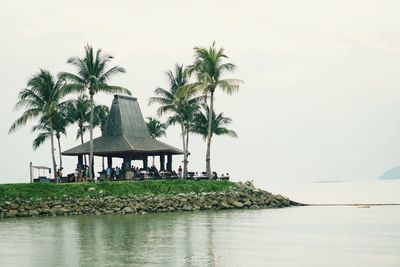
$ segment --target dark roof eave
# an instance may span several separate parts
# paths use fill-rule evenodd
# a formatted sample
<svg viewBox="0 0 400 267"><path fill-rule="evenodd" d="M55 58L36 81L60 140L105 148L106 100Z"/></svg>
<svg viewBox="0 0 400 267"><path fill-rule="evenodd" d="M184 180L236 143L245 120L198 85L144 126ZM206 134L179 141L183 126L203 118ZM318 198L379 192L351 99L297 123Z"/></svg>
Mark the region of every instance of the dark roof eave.
<svg viewBox="0 0 400 267"><path fill-rule="evenodd" d="M94 151L94 155L106 155L127 154L145 154L152 155L165 154L180 155L184 154L184 152L180 150L174 150L176 151L169 150L165 149L167 150L136 150L116 151ZM66 151L61 153L62 155L66 156L70 156L87 155L90 153L86 151L84 152L70 152Z"/></svg>

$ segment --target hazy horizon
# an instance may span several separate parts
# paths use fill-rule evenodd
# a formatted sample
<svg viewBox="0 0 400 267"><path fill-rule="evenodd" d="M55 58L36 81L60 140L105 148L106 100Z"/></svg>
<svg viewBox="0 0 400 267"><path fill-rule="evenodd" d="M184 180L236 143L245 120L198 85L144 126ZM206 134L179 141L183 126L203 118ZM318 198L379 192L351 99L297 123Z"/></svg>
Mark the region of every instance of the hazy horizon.
<svg viewBox="0 0 400 267"><path fill-rule="evenodd" d="M0 136L2 149L0 183L29 182L29 163L51 166L50 143L46 143L34 152L31 144L36 135L30 132L34 121L8 136L8 129L22 111L13 111L18 91L25 87L28 79L41 68L48 69L54 75L61 71L74 71L65 61L72 56L82 56L86 43L116 57L111 64L123 66L128 72L112 79L111 83L129 88L138 100L144 117L155 116L156 106L148 106L147 102L156 87L167 87L167 81L164 72L174 67L175 63L192 64L194 46L208 46L215 40L218 46L224 47L229 60L237 65L237 70L225 77L244 80L241 90L231 97L217 92L215 110L233 119L232 129L238 133L239 138L217 137L212 140L212 168L218 172L229 172L234 179L252 179L257 183L267 184L271 181L360 180L376 179L389 169L400 164L400 107L398 103L400 98L400 3L396 1L251 1L206 1L196 2L178 1L158 2L120 1L116 2L96 1L7 1L0 1L0 68L2 75L2 96ZM191 135L189 170L205 171L205 144L200 136ZM170 127L162 140L178 148L182 146L178 127ZM63 151L78 144L75 138L76 126L70 126L67 138L62 137ZM74 172L76 157L63 157L65 173ZM100 93L95 96L95 102L110 106L113 96ZM174 170L178 165L182 157L174 157ZM96 160L97 170L102 165Z"/></svg>

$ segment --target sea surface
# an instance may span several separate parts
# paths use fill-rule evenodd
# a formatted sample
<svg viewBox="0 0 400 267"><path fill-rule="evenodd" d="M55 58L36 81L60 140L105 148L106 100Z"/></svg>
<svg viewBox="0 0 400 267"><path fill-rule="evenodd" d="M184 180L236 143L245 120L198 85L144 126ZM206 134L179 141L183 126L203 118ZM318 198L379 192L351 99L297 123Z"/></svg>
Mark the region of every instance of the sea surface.
<svg viewBox="0 0 400 267"><path fill-rule="evenodd" d="M310 206L279 209L184 212L119 216L83 216L11 219L0 220L0 266L336 266L400 266L400 206L372 206L368 209L355 206ZM273 188L298 197L303 201L318 203L325 201L339 202L332 190L344 190L341 195L345 202L363 200L378 203L388 200L396 202L400 199L399 183L387 183L379 192L387 191L386 195L368 197L364 192L355 195L346 193L359 184L334 183L333 187L328 183L315 183L301 187L284 186ZM312 195L303 194L310 188L329 191L322 198L317 194ZM397 197L391 194L393 187L397 188ZM370 185L365 185L363 189L370 188Z"/></svg>

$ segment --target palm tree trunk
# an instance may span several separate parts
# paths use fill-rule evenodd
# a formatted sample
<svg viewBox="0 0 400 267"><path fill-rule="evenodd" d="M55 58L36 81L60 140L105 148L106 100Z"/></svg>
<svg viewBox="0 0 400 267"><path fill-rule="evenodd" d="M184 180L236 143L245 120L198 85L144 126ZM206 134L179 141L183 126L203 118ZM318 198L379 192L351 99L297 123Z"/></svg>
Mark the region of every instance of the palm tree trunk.
<svg viewBox="0 0 400 267"><path fill-rule="evenodd" d="M54 149L54 132L52 123L51 118L49 122L49 123L51 135L51 153L52 157L53 171L53 178L56 179L56 163Z"/></svg>
<svg viewBox="0 0 400 267"><path fill-rule="evenodd" d="M183 176L186 180L188 173L188 151L189 135L189 130L187 125L186 130L186 142L184 154L184 161Z"/></svg>
<svg viewBox="0 0 400 267"><path fill-rule="evenodd" d="M60 137L59 135L55 136L57 137L59 152L59 160L60 166L59 164L59 169L61 169L63 165L62 162L61 146Z"/></svg>
<svg viewBox="0 0 400 267"><path fill-rule="evenodd" d="M185 162L186 149L185 136L185 131L183 122L181 123L182 139L183 144L184 158L184 163L183 178L185 179L188 178L184 176L185 172L186 165Z"/></svg>
<svg viewBox="0 0 400 267"><path fill-rule="evenodd" d="M89 126L90 136L90 148L89 165L89 179L92 180L93 180L93 128L94 110L94 106L93 95L94 94L90 93L90 109L91 107L90 116L90 122Z"/></svg>
<svg viewBox="0 0 400 267"><path fill-rule="evenodd" d="M83 128L84 127L80 126L79 125L80 131L81 144L84 144L83 135ZM86 155L83 155L84 163L85 167L87 164L87 162Z"/></svg>
<svg viewBox="0 0 400 267"><path fill-rule="evenodd" d="M212 128L212 121L214 94L214 90L210 90L210 108L208 116L208 128L207 143L206 162L206 169L207 175L209 179L212 179L211 166L210 160L210 156L211 152L210 153L211 148Z"/></svg>

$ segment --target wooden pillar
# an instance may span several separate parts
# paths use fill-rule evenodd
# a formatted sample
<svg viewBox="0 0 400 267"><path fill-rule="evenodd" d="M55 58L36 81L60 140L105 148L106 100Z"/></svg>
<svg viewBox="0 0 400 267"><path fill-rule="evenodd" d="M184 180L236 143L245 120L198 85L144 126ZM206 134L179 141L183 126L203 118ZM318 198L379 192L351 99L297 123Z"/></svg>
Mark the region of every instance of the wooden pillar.
<svg viewBox="0 0 400 267"><path fill-rule="evenodd" d="M131 180L133 177L133 173L131 169L132 154L128 154L126 156L125 154L123 166L124 170L124 178L128 180Z"/></svg>
<svg viewBox="0 0 400 267"><path fill-rule="evenodd" d="M107 167L113 168L112 167L112 158L113 157L109 156L107 158Z"/></svg>
<svg viewBox="0 0 400 267"><path fill-rule="evenodd" d="M148 167L148 156L147 155L143 155L143 169L145 169L145 171Z"/></svg>
<svg viewBox="0 0 400 267"><path fill-rule="evenodd" d="M126 154L128 155L125 155L124 162L124 170L131 170L131 161L132 159L130 154Z"/></svg>
<svg viewBox="0 0 400 267"><path fill-rule="evenodd" d="M165 171L165 156L166 155L162 154L160 156L160 171Z"/></svg>
<svg viewBox="0 0 400 267"><path fill-rule="evenodd" d="M32 166L32 162L30 162L30 183L34 182L33 181L33 173Z"/></svg>
<svg viewBox="0 0 400 267"><path fill-rule="evenodd" d="M172 154L168 154L167 157L167 171L172 172Z"/></svg>
<svg viewBox="0 0 400 267"><path fill-rule="evenodd" d="M83 155L78 155L78 159L77 168L79 170L81 170L83 166Z"/></svg>
<svg viewBox="0 0 400 267"><path fill-rule="evenodd" d="M94 160L94 156L93 154L92 167L92 171L91 169L93 180L95 180L95 173L94 169L95 171Z"/></svg>

